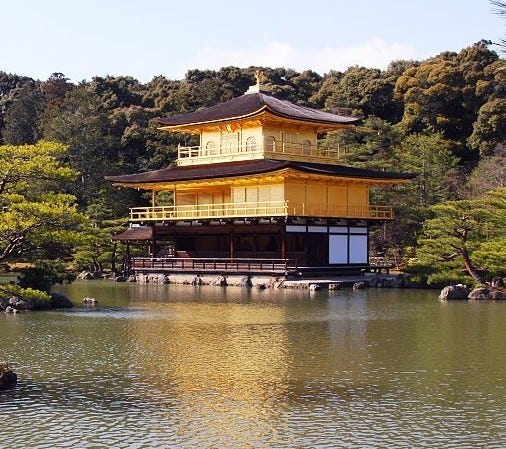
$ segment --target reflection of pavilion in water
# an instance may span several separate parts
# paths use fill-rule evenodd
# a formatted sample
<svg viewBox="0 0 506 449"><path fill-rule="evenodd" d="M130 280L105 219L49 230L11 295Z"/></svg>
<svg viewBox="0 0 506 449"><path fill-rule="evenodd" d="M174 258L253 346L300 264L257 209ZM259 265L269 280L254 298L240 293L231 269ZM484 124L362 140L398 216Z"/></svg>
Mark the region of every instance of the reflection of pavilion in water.
<svg viewBox="0 0 506 449"><path fill-rule="evenodd" d="M304 402L305 406L312 407L334 395L347 397L349 389L363 385L362 366L366 356L366 320L350 319L350 314L357 314L357 299L330 298L317 307L306 297L297 296L293 307L288 303L254 302L227 304L221 303L171 303L169 319L146 321L136 332L144 359L143 364L150 376L159 378L166 389L169 384L177 402L181 429L195 428L196 421L206 427L206 433L222 432L227 426L237 428L238 422L242 423L244 432L270 432L269 421L275 419L277 423L284 408L282 403ZM159 334L165 336L162 344L158 339ZM254 421L255 427L248 427Z"/></svg>
<svg viewBox="0 0 506 449"><path fill-rule="evenodd" d="M255 422L255 432L262 428L257 425L264 423L266 435L270 432L269 419L278 407L270 407L269 403L282 401L288 387L291 362L287 353L288 343L283 308L275 305L194 303L174 304L170 307L174 319L146 321L136 332L142 349L143 367L153 380L156 376L163 384L165 390L169 384L178 406L180 432L195 428L196 423L206 427L207 435L218 434L228 427L237 429L238 423L243 423L246 440L248 432L252 431L248 424ZM164 342L159 342L158 335L164 335Z"/></svg>

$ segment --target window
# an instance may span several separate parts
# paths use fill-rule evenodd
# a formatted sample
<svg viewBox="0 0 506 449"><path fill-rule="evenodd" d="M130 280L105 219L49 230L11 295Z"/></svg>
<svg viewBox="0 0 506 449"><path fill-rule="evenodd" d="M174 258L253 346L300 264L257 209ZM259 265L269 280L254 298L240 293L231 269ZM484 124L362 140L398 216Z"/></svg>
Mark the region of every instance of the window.
<svg viewBox="0 0 506 449"><path fill-rule="evenodd" d="M272 152L276 151L276 141L274 137L272 136L268 136L265 140L265 146L266 146L265 150L268 151Z"/></svg>
<svg viewBox="0 0 506 449"><path fill-rule="evenodd" d="M215 153L216 145L214 141L208 141L206 144L205 148L206 148L205 154L208 155L216 154Z"/></svg>
<svg viewBox="0 0 506 449"><path fill-rule="evenodd" d="M309 140L305 140L302 144L302 151L303 155L310 155L311 153L311 143Z"/></svg>
<svg viewBox="0 0 506 449"><path fill-rule="evenodd" d="M246 151L255 151L257 150L256 139L255 137L251 136L246 139Z"/></svg>

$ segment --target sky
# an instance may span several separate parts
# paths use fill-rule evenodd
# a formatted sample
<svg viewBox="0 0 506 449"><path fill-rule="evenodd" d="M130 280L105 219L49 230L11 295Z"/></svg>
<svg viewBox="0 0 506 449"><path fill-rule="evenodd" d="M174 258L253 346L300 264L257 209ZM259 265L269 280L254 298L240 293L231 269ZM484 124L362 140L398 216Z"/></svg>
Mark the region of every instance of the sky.
<svg viewBox="0 0 506 449"><path fill-rule="evenodd" d="M401 59L422 60L445 51L458 51L483 39L498 42L505 37L506 19L496 14L489 0L260 0L251 1L229 0L0 0L2 38L0 42L0 71L46 80L54 72L62 73L73 82L90 80L95 76L131 76L146 83L159 74L171 79L183 79L189 69L217 69L227 66L247 67L252 66L285 67L300 71L310 69L322 75L332 70L343 71L354 65L386 69L390 62Z"/></svg>

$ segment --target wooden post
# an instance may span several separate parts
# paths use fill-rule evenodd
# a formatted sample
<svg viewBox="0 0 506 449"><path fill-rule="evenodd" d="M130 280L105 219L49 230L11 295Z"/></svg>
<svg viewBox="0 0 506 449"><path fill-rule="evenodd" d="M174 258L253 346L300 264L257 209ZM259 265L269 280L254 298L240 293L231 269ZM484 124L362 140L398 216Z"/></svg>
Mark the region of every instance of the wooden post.
<svg viewBox="0 0 506 449"><path fill-rule="evenodd" d="M281 257L282 259L286 259L286 234L284 225L282 225L281 232Z"/></svg>
<svg viewBox="0 0 506 449"><path fill-rule="evenodd" d="M234 258L234 233L232 228L229 235L230 241L230 252L229 256L232 261Z"/></svg>

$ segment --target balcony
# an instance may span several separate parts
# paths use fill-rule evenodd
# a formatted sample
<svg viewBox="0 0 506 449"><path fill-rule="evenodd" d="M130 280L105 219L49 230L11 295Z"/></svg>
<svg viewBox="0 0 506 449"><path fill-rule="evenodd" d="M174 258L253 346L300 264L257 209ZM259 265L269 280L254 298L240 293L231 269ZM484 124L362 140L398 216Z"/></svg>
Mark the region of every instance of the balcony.
<svg viewBox="0 0 506 449"><path fill-rule="evenodd" d="M274 217L287 217L291 216L306 217L352 218L363 219L392 220L394 216L392 208L388 206L369 205L365 206L331 206L324 204L309 204L286 201L271 201L265 202L231 203L173 206L138 207L130 209L130 222L152 222L184 220L219 219Z"/></svg>
<svg viewBox="0 0 506 449"><path fill-rule="evenodd" d="M263 143L247 144L241 145L206 148L199 146L186 147L178 146L178 154L177 165L183 166L197 164L201 164L220 163L241 160L264 159L289 160L327 164L339 164L342 157L345 153L345 149L341 148L334 149L324 148L306 143L279 142L265 141Z"/></svg>

